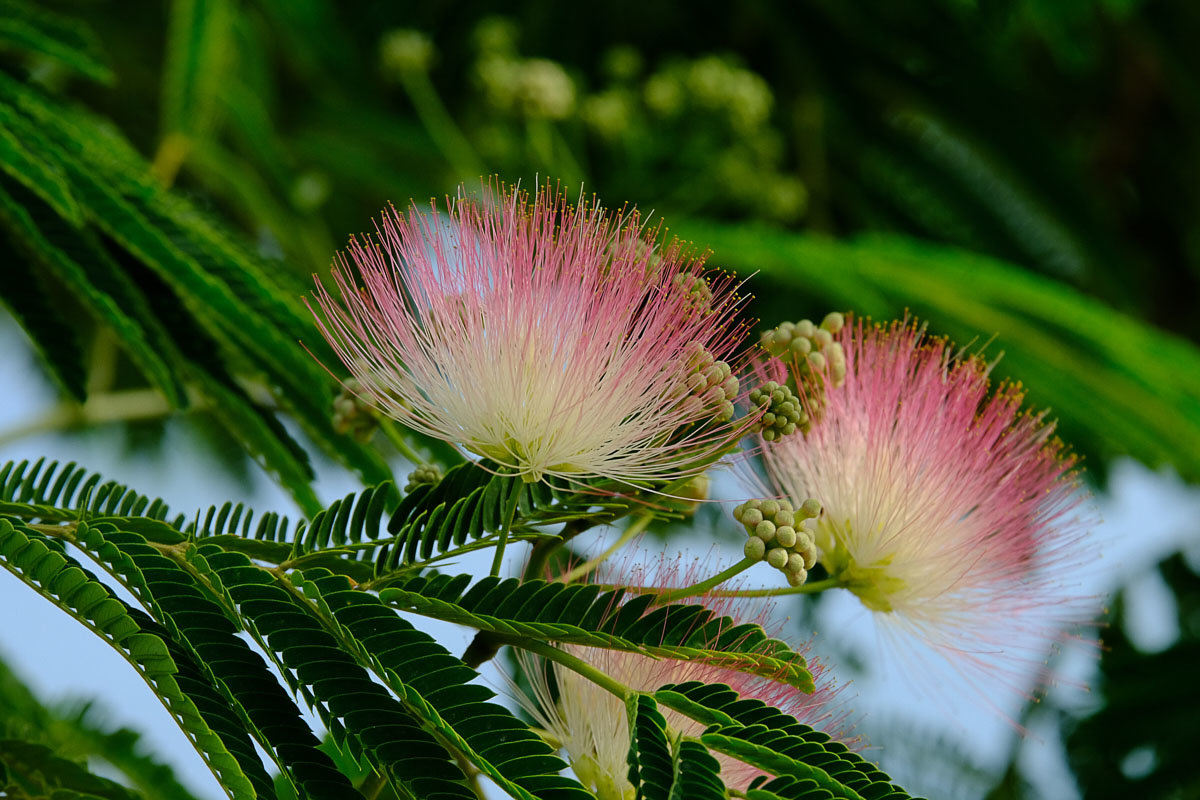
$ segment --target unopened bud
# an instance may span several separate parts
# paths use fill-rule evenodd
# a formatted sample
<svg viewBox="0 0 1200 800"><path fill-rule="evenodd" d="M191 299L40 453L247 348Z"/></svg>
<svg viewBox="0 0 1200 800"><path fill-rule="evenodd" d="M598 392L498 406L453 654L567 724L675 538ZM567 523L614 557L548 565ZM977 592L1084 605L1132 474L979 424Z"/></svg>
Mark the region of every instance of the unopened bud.
<svg viewBox="0 0 1200 800"><path fill-rule="evenodd" d="M789 555L786 549L779 546L768 551L766 557L767 563L777 569L783 569L788 562Z"/></svg>
<svg viewBox="0 0 1200 800"><path fill-rule="evenodd" d="M797 534L793 527L787 526L781 526L776 528L775 535L778 545L785 548L791 548L796 544L797 538Z"/></svg>
<svg viewBox="0 0 1200 800"><path fill-rule="evenodd" d="M747 540L744 547L744 554L746 558L752 559L757 561L762 559L766 551L766 545L763 540L755 536L751 536Z"/></svg>
<svg viewBox="0 0 1200 800"><path fill-rule="evenodd" d="M844 326L845 322L844 316L839 312L834 311L826 315L821 324L821 328L826 330L833 334L839 333Z"/></svg>
<svg viewBox="0 0 1200 800"><path fill-rule="evenodd" d="M754 528L754 535L766 542L772 541L776 534L776 526L768 520L763 520Z"/></svg>
<svg viewBox="0 0 1200 800"><path fill-rule="evenodd" d="M820 501L814 498L808 498L801 504L800 513L804 518L811 518L819 516L822 508Z"/></svg>
<svg viewBox="0 0 1200 800"><path fill-rule="evenodd" d="M414 471L409 474L407 482L404 488L406 494L410 493L419 486L425 484L436 484L442 479L443 475L441 468L434 464L426 464L417 467Z"/></svg>

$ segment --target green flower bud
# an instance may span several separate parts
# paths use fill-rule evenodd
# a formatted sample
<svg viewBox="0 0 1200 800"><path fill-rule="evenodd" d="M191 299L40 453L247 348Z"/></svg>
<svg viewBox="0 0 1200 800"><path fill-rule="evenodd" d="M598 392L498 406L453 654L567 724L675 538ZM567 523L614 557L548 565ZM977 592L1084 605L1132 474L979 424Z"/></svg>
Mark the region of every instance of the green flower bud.
<svg viewBox="0 0 1200 800"><path fill-rule="evenodd" d="M794 523L794 513L789 509L782 508L782 502L781 501L779 510L775 514L773 520L777 526L792 526Z"/></svg>
<svg viewBox="0 0 1200 800"><path fill-rule="evenodd" d="M786 570L791 573L802 573L807 569L804 558L801 554L793 552L789 555Z"/></svg>
<svg viewBox="0 0 1200 800"><path fill-rule="evenodd" d="M834 311L826 315L821 324L821 328L826 330L833 334L839 333L845 324L845 317L839 312Z"/></svg>
<svg viewBox="0 0 1200 800"><path fill-rule="evenodd" d="M744 554L746 558L752 559L757 561L762 559L766 551L766 546L763 540L755 536L751 536L746 542L744 548Z"/></svg>
<svg viewBox="0 0 1200 800"><path fill-rule="evenodd" d="M800 509L800 514L805 518L813 518L818 516L821 512L821 503L817 500L813 498L809 498L804 501Z"/></svg>
<svg viewBox="0 0 1200 800"><path fill-rule="evenodd" d="M427 464L419 466L409 474L404 490L405 494L410 493L419 486L425 484L436 484L442 479L443 475L441 468L434 464Z"/></svg>
<svg viewBox="0 0 1200 800"><path fill-rule="evenodd" d="M796 544L797 538L797 534L793 527L787 526L780 526L776 528L775 535L776 541L779 546L786 548L791 548Z"/></svg>
<svg viewBox="0 0 1200 800"><path fill-rule="evenodd" d="M831 333L827 330L821 329L823 330L817 330L813 336L814 342L819 350L823 350L831 345L833 340Z"/></svg>
<svg viewBox="0 0 1200 800"><path fill-rule="evenodd" d="M776 534L776 525L772 522L765 519L756 525L754 531L754 535L766 542L772 541Z"/></svg>
<svg viewBox="0 0 1200 800"><path fill-rule="evenodd" d="M771 499L763 501L761 508L764 517L773 518L780 509L778 501Z"/></svg>
<svg viewBox="0 0 1200 800"><path fill-rule="evenodd" d="M794 587L798 587L804 584L807 578L807 571L802 570L798 572L788 571L786 574L787 580L790 586Z"/></svg>
<svg viewBox="0 0 1200 800"><path fill-rule="evenodd" d="M762 511L757 508L747 508L742 513L742 515L739 519L748 529L753 530L764 521Z"/></svg>
<svg viewBox="0 0 1200 800"><path fill-rule="evenodd" d="M789 554L783 547L776 547L768 551L766 557L767 563L777 569L782 569L787 565Z"/></svg>

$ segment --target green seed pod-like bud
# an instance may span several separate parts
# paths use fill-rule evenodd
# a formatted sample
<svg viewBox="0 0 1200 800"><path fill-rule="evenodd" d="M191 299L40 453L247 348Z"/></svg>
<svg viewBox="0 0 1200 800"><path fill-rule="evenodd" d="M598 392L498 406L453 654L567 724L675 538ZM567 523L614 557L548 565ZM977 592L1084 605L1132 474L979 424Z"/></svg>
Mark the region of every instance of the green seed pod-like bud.
<svg viewBox="0 0 1200 800"><path fill-rule="evenodd" d="M806 570L805 562L803 557L801 554L792 552L789 556L786 568L789 573L800 573Z"/></svg>
<svg viewBox="0 0 1200 800"><path fill-rule="evenodd" d="M780 509L778 501L772 499L764 500L761 506L761 510L765 518L773 518Z"/></svg>
<svg viewBox="0 0 1200 800"><path fill-rule="evenodd" d="M824 350L831 345L833 340L830 331L821 329L815 332L814 337L813 335L814 342L819 350Z"/></svg>
<svg viewBox="0 0 1200 800"><path fill-rule="evenodd" d="M807 578L807 572L803 570L798 572L788 571L786 574L789 585L793 587L798 587L804 584Z"/></svg>
<svg viewBox="0 0 1200 800"><path fill-rule="evenodd" d="M796 335L811 339L816 331L816 327L810 320L804 319L795 325Z"/></svg>
<svg viewBox="0 0 1200 800"><path fill-rule="evenodd" d="M805 518L813 518L818 516L821 512L821 503L813 497L805 500L800 509L801 516Z"/></svg>
<svg viewBox="0 0 1200 800"><path fill-rule="evenodd" d="M776 547L768 551L766 557L767 563L777 569L782 569L787 565L789 554L784 548Z"/></svg>
<svg viewBox="0 0 1200 800"><path fill-rule="evenodd" d="M754 530L763 520L763 515L760 509L755 507L750 507L743 510L741 517L737 518L750 530Z"/></svg>
<svg viewBox="0 0 1200 800"><path fill-rule="evenodd" d="M744 546L744 554L746 558L752 559L757 561L762 559L766 551L766 546L762 539L752 535L746 542Z"/></svg>
<svg viewBox="0 0 1200 800"><path fill-rule="evenodd" d="M792 353L801 356L808 354L812 348L812 343L810 339L806 338L794 338L790 343L789 347Z"/></svg>
<svg viewBox="0 0 1200 800"><path fill-rule="evenodd" d="M777 526L793 526L794 522L794 515L792 510L783 508L781 501L779 510L774 515L773 520Z"/></svg>
<svg viewBox="0 0 1200 800"><path fill-rule="evenodd" d="M743 513L749 508L745 502L734 507L731 514L736 521L741 522Z"/></svg>
<svg viewBox="0 0 1200 800"><path fill-rule="evenodd" d="M845 319L842 313L834 311L826 315L821 324L821 328L826 330L833 334L838 334L845 325Z"/></svg>
<svg viewBox="0 0 1200 800"><path fill-rule="evenodd" d="M754 535L766 542L772 541L776 534L776 526L772 521L764 520L756 525L754 531Z"/></svg>
<svg viewBox="0 0 1200 800"><path fill-rule="evenodd" d="M806 569L810 569L816 564L817 558L817 552L815 546L811 545L799 554L803 556L805 567Z"/></svg>
<svg viewBox="0 0 1200 800"><path fill-rule="evenodd" d="M817 372L821 372L825 370L826 366L826 359L824 355L819 352L812 352L808 354L807 359L808 363L813 370Z"/></svg>
<svg viewBox="0 0 1200 800"><path fill-rule="evenodd" d="M423 484L436 484L442 479L443 475L441 469L437 465L431 464L426 464L417 467L414 471L409 474L404 490L406 494L411 492L419 486Z"/></svg>
<svg viewBox="0 0 1200 800"><path fill-rule="evenodd" d="M778 545L785 548L791 548L796 544L797 538L797 534L793 527L787 526L781 526L776 529L775 535Z"/></svg>
<svg viewBox="0 0 1200 800"><path fill-rule="evenodd" d="M724 400L719 404L716 416L717 421L721 422L725 422L733 418L734 414L734 405L729 400Z"/></svg>

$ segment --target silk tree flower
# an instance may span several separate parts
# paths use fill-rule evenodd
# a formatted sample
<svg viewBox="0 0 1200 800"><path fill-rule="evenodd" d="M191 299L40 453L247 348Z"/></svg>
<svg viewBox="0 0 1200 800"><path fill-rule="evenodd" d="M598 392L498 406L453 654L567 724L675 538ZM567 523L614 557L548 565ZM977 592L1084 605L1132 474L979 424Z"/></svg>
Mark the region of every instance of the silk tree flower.
<svg viewBox="0 0 1200 800"><path fill-rule="evenodd" d="M427 435L458 444L533 482L548 474L578 479L597 476L623 482L670 481L699 473L736 443L751 421L732 419L739 388L734 372L744 362L735 350L745 328L734 320L742 303L730 276L706 271L677 244L655 247L660 230L647 230L635 210L611 214L594 202L574 206L548 186L533 195L491 183L477 199L464 193L427 209L386 210L373 235L354 239L333 266L334 293L317 283L318 326L359 385L362 398L381 413Z"/></svg>
<svg viewBox="0 0 1200 800"><path fill-rule="evenodd" d="M521 653L522 666L532 688L532 698L517 690L516 697L539 725L561 745L577 777L602 800L626 800L634 795L627 777L627 755L630 745L627 712L622 700L581 675L554 662L539 662ZM616 650L566 645L563 649L633 690L651 692L665 685L693 681L728 685L744 699L757 699L854 747L858 740L849 738L848 714L839 696L842 688L834 683L822 663L809 657L808 666L817 689L811 695L787 684L708 663L655 658ZM620 566L604 568L599 578L605 585L652 586L666 591L692 585L708 574L702 561L696 561L687 569L680 569L678 559L641 555L638 559L627 557ZM708 594L679 601L700 604L720 615L760 625L772 635L778 635L770 615L770 604L757 599ZM714 753L721 766L722 779L729 788L745 791L749 783L764 772L731 757ZM676 733L697 738L706 726L667 708L659 707L669 727ZM557 702L550 691L546 671L552 672L558 691Z"/></svg>
<svg viewBox="0 0 1200 800"><path fill-rule="evenodd" d="M818 499L824 507L814 532L820 561L832 576L881 618L917 634L973 685L993 685L1007 677L1002 667L1016 667L1015 660L1042 661L1047 644L1064 626L1085 621L1088 603L1070 588L1087 556L1078 509L1082 496L1070 458L1042 415L1021 410L1023 391L1019 385L1005 383L989 395L989 365L979 357L956 354L946 339L926 337L923 330L905 321L882 326L860 323L841 328L838 339L845 354L844 382L826 381L814 423L807 433L764 442L762 452L769 477L780 496Z"/></svg>

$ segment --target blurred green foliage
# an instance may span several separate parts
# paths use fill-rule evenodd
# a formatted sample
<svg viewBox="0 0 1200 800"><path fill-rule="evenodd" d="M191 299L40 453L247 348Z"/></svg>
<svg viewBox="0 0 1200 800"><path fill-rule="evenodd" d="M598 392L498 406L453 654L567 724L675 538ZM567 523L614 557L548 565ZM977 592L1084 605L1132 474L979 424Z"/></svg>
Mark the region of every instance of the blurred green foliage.
<svg viewBox="0 0 1200 800"><path fill-rule="evenodd" d="M1187 0L989 0L636 3L334 3L327 0L193 0L73 3L0 1L0 236L13 254L0 271L0 296L25 328L71 408L100 393L148 390L161 401L136 440L154 441L155 416L188 408L219 421L218 447L234 439L309 509L317 508L307 458L275 414L297 420L307 436L371 483L389 474L376 457L337 445L325 415L337 387L292 342L317 347L299 295L348 234L365 229L383 204L442 195L494 171L510 181L560 180L615 204L634 202L750 280L754 312L770 325L843 307L879 317L911 312L957 340L1005 352L996 374L1028 383L1033 404L1050 408L1097 478L1112 458L1126 454L1200 480L1200 349L1200 5ZM1072 739L1078 765L1097 776L1107 757L1086 723ZM1081 781L1090 796L1123 784L1115 779ZM1196 784L1167 775L1155 797ZM1156 766L1186 771L1158 742ZM1168 577L1181 592L1194 578L1176 568ZM66 413L54 419L89 425L96 415ZM1119 640L1104 668L1121 668Z"/></svg>

